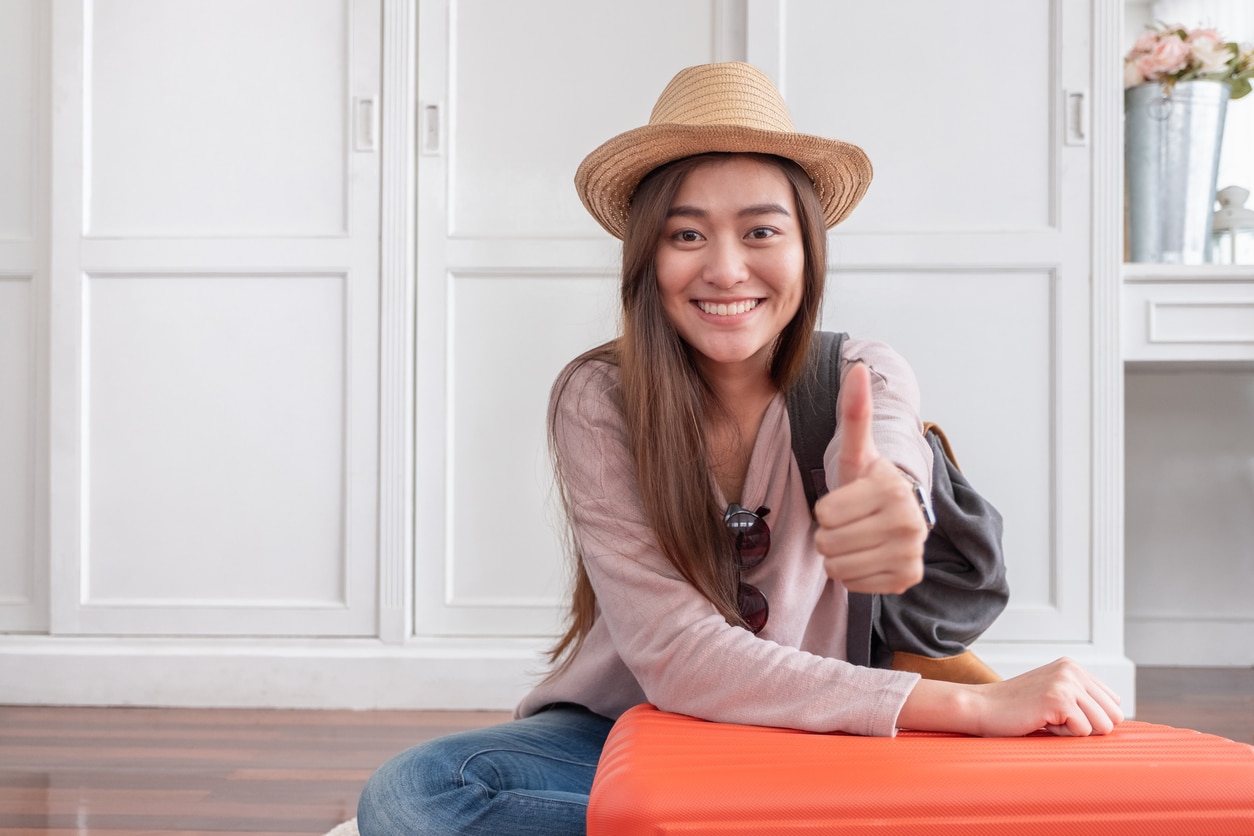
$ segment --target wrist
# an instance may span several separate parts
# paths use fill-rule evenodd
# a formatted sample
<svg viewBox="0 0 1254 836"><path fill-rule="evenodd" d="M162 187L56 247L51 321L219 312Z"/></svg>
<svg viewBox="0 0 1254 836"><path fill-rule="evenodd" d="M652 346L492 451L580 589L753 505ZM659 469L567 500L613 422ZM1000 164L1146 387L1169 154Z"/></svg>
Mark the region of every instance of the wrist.
<svg viewBox="0 0 1254 836"><path fill-rule="evenodd" d="M908 695L899 714L897 723L898 727L916 730L957 733L979 736L981 732L980 695L976 686L937 680L920 679Z"/></svg>

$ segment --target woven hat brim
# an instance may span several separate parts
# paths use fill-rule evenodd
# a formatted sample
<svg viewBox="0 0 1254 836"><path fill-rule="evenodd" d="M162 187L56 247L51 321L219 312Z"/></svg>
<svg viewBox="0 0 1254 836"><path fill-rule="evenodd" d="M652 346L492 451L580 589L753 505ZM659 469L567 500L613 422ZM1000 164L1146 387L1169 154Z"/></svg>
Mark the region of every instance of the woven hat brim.
<svg viewBox="0 0 1254 836"><path fill-rule="evenodd" d="M850 143L799 133L787 133L726 125L657 124L639 127L612 138L589 154L580 165L575 176L575 187L587 211L615 238L624 238L630 201L641 179L652 170L671 161L708 152L763 153L793 159L810 175L824 210L825 225L829 229L844 220L862 199L874 174L871 163L861 148Z"/></svg>

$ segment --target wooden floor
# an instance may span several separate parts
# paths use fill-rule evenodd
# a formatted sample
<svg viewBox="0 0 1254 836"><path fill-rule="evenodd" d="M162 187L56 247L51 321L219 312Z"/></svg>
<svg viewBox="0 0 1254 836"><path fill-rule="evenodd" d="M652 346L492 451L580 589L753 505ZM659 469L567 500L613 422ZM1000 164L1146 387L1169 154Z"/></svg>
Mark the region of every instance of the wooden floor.
<svg viewBox="0 0 1254 836"><path fill-rule="evenodd" d="M507 714L478 712L195 710L181 709L0 707L0 836L19 834L106 834L134 836L165 834L322 834L353 815L360 788L376 766L403 747L431 737L505 720ZM1254 669L1144 668L1138 672L1139 719L1194 729L1254 744Z"/></svg>

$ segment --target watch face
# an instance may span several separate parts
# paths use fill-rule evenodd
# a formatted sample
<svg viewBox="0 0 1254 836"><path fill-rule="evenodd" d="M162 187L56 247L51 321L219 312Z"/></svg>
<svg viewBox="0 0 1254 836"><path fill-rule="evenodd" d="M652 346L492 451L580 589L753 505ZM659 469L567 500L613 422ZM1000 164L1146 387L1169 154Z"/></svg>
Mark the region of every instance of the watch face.
<svg viewBox="0 0 1254 836"><path fill-rule="evenodd" d="M929 532L934 528L936 521L934 510L929 496L927 492L920 483L914 481L913 488L914 494L922 512Z"/></svg>

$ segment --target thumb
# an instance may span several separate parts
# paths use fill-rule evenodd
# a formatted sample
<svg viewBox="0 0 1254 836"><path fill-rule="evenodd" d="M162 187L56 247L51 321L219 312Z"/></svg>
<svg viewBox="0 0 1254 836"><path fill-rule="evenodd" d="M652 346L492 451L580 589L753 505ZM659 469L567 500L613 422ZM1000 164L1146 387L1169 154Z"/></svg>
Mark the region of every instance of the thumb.
<svg viewBox="0 0 1254 836"><path fill-rule="evenodd" d="M864 364L856 363L851 366L841 387L838 425L841 429L841 441L837 459L837 484L842 486L857 480L879 456L872 435L872 402L870 372Z"/></svg>

